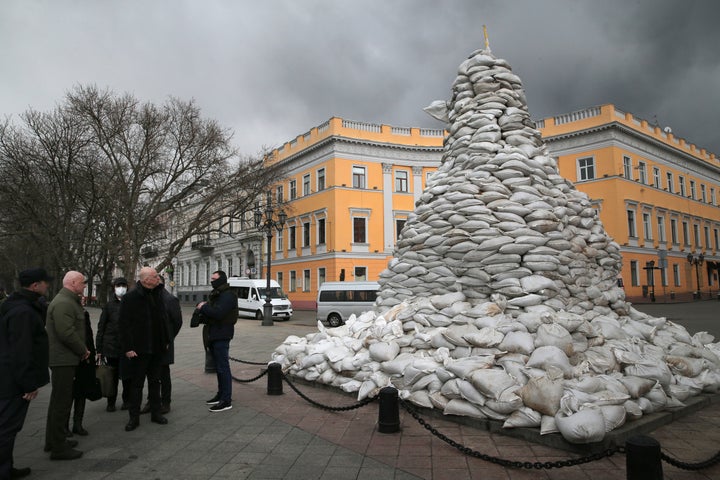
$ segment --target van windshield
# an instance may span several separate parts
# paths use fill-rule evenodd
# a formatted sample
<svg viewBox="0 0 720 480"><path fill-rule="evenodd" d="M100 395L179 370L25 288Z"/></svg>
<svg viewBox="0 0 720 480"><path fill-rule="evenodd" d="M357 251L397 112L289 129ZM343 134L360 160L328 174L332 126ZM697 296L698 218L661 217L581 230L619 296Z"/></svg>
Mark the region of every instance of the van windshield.
<svg viewBox="0 0 720 480"><path fill-rule="evenodd" d="M270 287L270 298L282 299L286 299L287 295L283 292L281 288L277 287ZM262 298L266 298L267 294L266 295L267 287L258 287L258 291L261 297Z"/></svg>

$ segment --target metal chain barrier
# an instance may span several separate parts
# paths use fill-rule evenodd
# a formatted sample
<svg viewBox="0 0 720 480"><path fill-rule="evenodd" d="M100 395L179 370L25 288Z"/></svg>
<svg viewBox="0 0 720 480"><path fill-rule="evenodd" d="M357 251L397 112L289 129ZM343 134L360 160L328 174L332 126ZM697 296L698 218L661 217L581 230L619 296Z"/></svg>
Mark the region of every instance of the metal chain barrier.
<svg viewBox="0 0 720 480"><path fill-rule="evenodd" d="M240 379L234 376L230 377L237 382L244 383L250 383L255 381L261 378L267 374L268 370L267 369L263 369L259 375L250 379Z"/></svg>
<svg viewBox="0 0 720 480"><path fill-rule="evenodd" d="M265 366L269 363L267 362L254 362L246 361L232 357L229 357L230 360L240 363L252 365L260 365Z"/></svg>
<svg viewBox="0 0 720 480"><path fill-rule="evenodd" d="M551 462L529 462L513 461L492 456L478 452L455 441L440 432L422 419L414 408L408 403L400 398L400 403L416 421L435 436L466 455L481 459L507 468L526 469L548 469L575 466L600 460L618 453L624 453L624 447L617 447L599 452L585 457Z"/></svg>
<svg viewBox="0 0 720 480"><path fill-rule="evenodd" d="M376 396L367 398L353 405L341 407L335 407L322 404L308 397L304 394L298 390L298 389L289 379L283 372L282 377L289 386L302 398L313 405L322 409L332 411L347 411L359 408L369 404L377 400L379 398Z"/></svg>
<svg viewBox="0 0 720 480"><path fill-rule="evenodd" d="M661 452L661 456L662 460L678 468L686 470L690 470L694 471L704 469L715 465L716 464L720 463L720 451L712 457L704 461L695 463L689 463L678 460L671 457L666 454Z"/></svg>

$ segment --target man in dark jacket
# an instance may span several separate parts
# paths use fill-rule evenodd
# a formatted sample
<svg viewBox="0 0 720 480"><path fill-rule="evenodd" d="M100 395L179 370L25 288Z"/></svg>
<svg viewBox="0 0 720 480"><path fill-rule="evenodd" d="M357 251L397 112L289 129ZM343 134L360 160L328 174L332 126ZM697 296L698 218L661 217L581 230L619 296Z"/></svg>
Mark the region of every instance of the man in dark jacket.
<svg viewBox="0 0 720 480"><path fill-rule="evenodd" d="M209 302L200 302L196 308L204 316L207 338L215 365L218 385L218 390L215 396L207 401L210 412L221 412L232 408L232 377L229 364L229 344L234 335L235 324L238 316L237 303L237 293L231 289L227 281L226 273L222 271L215 271L210 278L213 289L209 297Z"/></svg>
<svg viewBox="0 0 720 480"><path fill-rule="evenodd" d="M42 268L21 271L19 277L21 289L13 293L5 300L0 308L0 479L13 479L25 477L31 473L30 467L17 469L13 467L13 452L16 435L22 429L30 401L37 397L39 388L49 383L48 363L49 365L48 340L44 325L46 310L46 304L40 299L47 294L48 284L52 279Z"/></svg>
<svg viewBox="0 0 720 480"><path fill-rule="evenodd" d="M160 283L160 278L154 268L145 267L140 270L137 286L125 295L121 303L119 312L121 349L126 356L131 384L130 394L129 421L125 427L126 432L134 430L139 426L139 418L145 378L147 377L151 411L151 421L163 425L169 422L161 413L159 378L162 358L165 354L173 337L172 330L166 311L162 295L164 288Z"/></svg>
<svg viewBox="0 0 720 480"><path fill-rule="evenodd" d="M128 282L124 277L118 277L112 280L113 296L103 308L99 320L96 338L96 347L100 361L104 361L113 368L113 377L116 393L119 378L123 378L122 404L120 409L127 409L129 405L130 382L121 371L125 362L121 360L124 355L120 347L119 320L120 301L127 292ZM117 392L115 396L108 397L106 411L111 412L116 411Z"/></svg>

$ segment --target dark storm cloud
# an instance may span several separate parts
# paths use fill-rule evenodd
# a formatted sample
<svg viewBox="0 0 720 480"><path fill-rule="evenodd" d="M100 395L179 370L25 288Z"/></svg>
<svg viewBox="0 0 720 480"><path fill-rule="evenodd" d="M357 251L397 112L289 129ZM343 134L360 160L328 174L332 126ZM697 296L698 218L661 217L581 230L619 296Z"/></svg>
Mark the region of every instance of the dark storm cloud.
<svg viewBox="0 0 720 480"><path fill-rule="evenodd" d="M0 114L17 114L30 107L49 110L73 85L92 83L120 92L131 92L144 101L162 102L169 95L195 99L206 114L235 132L235 143L249 155L266 146L277 146L334 116L366 122L439 128L443 126L421 110L433 100L447 98L459 64L474 50L483 46L482 24L487 24L493 53L508 60L525 84L530 111L535 119L607 103L663 126L670 125L675 134L720 154L720 140L716 133L720 115L715 107L720 101L720 56L715 51L720 39L715 23L720 9L714 1L530 0L502 1L370 0L360 3L340 0L199 1L103 2L84 0L5 0L0 5L0 64L4 66L0 82Z"/></svg>

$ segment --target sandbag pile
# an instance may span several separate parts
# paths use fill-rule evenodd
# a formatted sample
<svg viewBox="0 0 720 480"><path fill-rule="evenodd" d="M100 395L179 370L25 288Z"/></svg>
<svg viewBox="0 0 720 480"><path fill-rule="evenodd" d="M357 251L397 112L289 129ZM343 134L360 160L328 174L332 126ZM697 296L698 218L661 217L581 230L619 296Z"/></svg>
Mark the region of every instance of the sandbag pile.
<svg viewBox="0 0 720 480"><path fill-rule="evenodd" d="M624 293L615 283L622 263L618 245L607 236L587 196L563 179L529 116L520 80L505 61L484 50L475 52L460 66L450 102L435 102L426 110L449 124L441 166L431 177L400 237L394 257L380 277L380 290L374 311L350 319L343 325L303 337L288 337L272 356L289 374L339 387L363 398L390 384L412 403L449 414L502 420L505 427L536 427L543 433L559 432L573 444L601 441L605 433L646 413L682 406L684 400L701 392L720 390L720 346L704 331L691 337L682 326L640 313L625 301Z"/></svg>

